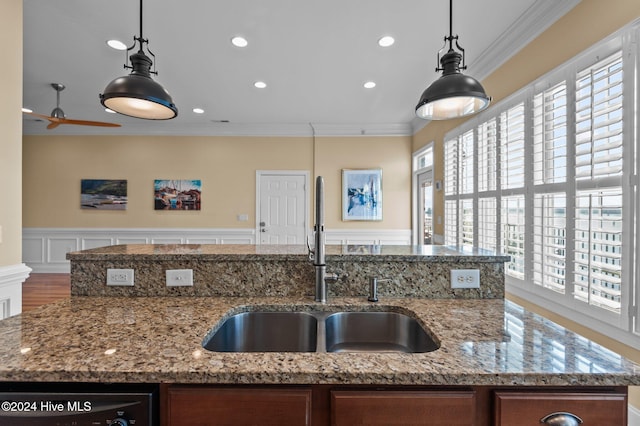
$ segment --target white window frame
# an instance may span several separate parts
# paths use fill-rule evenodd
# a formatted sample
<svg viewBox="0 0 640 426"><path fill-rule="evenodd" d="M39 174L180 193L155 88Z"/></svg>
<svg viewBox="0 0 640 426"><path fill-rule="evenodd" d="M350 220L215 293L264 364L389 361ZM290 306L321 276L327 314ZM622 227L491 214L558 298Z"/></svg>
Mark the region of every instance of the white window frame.
<svg viewBox="0 0 640 426"><path fill-rule="evenodd" d="M474 132L474 152L478 153L478 129L480 125L497 117L519 103L524 103L525 111L525 187L502 189L499 163L496 171L497 190L478 192L478 165L477 154L474 163L475 190L473 194L462 194L459 187L454 194L450 193L444 195L445 204L452 206L471 197L476 208L480 198L496 197L496 223L501 224L501 201L504 197L525 195L525 273L522 279L506 274L507 291L640 350L640 321L638 307L640 303L640 259L636 250L640 250L640 214L638 206L640 187L638 172L640 167L636 144L640 119L640 20L620 30L536 81L471 119L445 135L444 144L454 141L460 142L463 135L470 131ZM623 193L622 293L621 310L618 314L573 299L573 283L574 257L568 253L573 249L574 236L573 223L567 222L566 237L565 294L533 284L533 262L534 196L560 192L566 194L566 211L575 210L574 197L583 187L573 179L575 160L575 80L579 72L590 67L618 51L622 51L623 63L623 107L624 111L623 126L624 170L620 179ZM567 84L567 170L567 182L534 183L533 116L533 101L536 94L553 87L564 80ZM445 230L457 231L454 239L445 237L445 241L462 244L461 231L461 213L459 209L457 213L448 216L457 218L455 224L445 223ZM496 240L501 252L502 231L498 225ZM460 170L462 166L459 160L457 167L456 186L461 184ZM479 225L475 222L473 242L477 245ZM586 189L596 188L592 185Z"/></svg>

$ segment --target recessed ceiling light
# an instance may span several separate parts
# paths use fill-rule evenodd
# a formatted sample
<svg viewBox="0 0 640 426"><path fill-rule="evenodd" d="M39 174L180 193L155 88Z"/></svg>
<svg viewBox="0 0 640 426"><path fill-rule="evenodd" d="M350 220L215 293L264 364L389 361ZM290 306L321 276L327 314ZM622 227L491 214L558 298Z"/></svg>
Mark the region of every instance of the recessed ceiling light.
<svg viewBox="0 0 640 426"><path fill-rule="evenodd" d="M27 113L31 113L34 111L28 108L24 108L24 106L21 110L22 112Z"/></svg>
<svg viewBox="0 0 640 426"><path fill-rule="evenodd" d="M376 87L376 83L372 81L367 81L369 82L365 82L364 85L365 88L370 89Z"/></svg>
<svg viewBox="0 0 640 426"><path fill-rule="evenodd" d="M109 40L106 42L108 46L116 50L127 50L127 45L122 42L118 40L112 39L113 40Z"/></svg>
<svg viewBox="0 0 640 426"><path fill-rule="evenodd" d="M248 41L243 37L239 36L236 36L231 39L232 44L237 47L245 47L248 45Z"/></svg>
<svg viewBox="0 0 640 426"><path fill-rule="evenodd" d="M192 111L197 114L203 114L204 112L205 111L201 108L193 108L193 110Z"/></svg>
<svg viewBox="0 0 640 426"><path fill-rule="evenodd" d="M105 108L105 112L113 114L117 113L116 112L108 108Z"/></svg>
<svg viewBox="0 0 640 426"><path fill-rule="evenodd" d="M395 39L391 36L382 36L378 41L379 46L384 47L388 47L394 44L395 43Z"/></svg>
<svg viewBox="0 0 640 426"><path fill-rule="evenodd" d="M267 84L265 82L261 81L256 81L254 84L255 87L258 88L262 89L267 87Z"/></svg>

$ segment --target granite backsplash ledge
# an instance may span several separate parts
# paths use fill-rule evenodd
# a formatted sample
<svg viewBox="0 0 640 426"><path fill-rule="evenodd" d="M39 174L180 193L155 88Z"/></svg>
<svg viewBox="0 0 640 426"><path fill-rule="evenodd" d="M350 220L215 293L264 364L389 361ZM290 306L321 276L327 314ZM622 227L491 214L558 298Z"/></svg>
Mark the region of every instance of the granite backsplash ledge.
<svg viewBox="0 0 640 426"><path fill-rule="evenodd" d="M304 246L206 245L118 245L70 253L66 256L71 262L71 290L73 296L201 296L312 297L315 287L315 273ZM327 246L327 271L338 274L338 281L329 285L329 297L352 297L367 296L369 277L390 280L379 283L379 297L408 297L453 299L504 298L504 262L510 258L480 250L463 250L442 246L360 246ZM480 273L480 289L450 289L450 269L478 269ZM106 286L107 269L134 269L135 286ZM171 287L166 286L166 270L193 269L193 286Z"/></svg>

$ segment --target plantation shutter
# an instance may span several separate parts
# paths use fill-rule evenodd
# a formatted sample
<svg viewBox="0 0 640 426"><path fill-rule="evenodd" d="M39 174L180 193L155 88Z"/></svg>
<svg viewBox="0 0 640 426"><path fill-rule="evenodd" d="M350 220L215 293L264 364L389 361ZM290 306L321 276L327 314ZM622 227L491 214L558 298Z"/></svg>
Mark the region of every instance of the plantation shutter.
<svg viewBox="0 0 640 426"><path fill-rule="evenodd" d="M575 299L620 314L621 294L623 199L622 177L623 167L623 85L622 56L619 52L578 73L576 81L576 176L575 225L575 265L573 285L573 295Z"/></svg>

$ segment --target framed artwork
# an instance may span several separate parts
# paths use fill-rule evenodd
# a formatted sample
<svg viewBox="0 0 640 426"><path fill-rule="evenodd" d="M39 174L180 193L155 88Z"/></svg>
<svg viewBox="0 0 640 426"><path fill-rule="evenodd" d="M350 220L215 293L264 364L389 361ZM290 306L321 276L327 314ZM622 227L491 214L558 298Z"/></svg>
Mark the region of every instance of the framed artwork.
<svg viewBox="0 0 640 426"><path fill-rule="evenodd" d="M162 180L158 179L154 181L154 191L155 197L154 206L154 210L201 210L201 180Z"/></svg>
<svg viewBox="0 0 640 426"><path fill-rule="evenodd" d="M342 169L342 221L356 220L369 221L378 221L382 220L382 169L364 169L360 170L348 169Z"/></svg>
<svg viewBox="0 0 640 426"><path fill-rule="evenodd" d="M81 179L81 209L116 210L126 210L127 202L127 180L93 179Z"/></svg>

